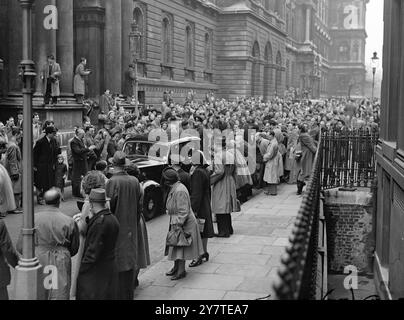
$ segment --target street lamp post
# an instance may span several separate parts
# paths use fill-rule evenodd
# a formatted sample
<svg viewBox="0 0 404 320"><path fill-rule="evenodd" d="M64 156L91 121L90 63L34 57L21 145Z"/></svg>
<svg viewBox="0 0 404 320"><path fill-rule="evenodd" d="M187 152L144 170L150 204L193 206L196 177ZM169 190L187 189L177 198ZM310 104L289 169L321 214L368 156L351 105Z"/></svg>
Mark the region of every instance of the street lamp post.
<svg viewBox="0 0 404 320"><path fill-rule="evenodd" d="M373 55L372 59L371 57L372 63L373 80L372 85L372 104L374 100L375 78L375 76L377 68L378 68L379 62L379 57L377 56L377 52L374 52Z"/></svg>
<svg viewBox="0 0 404 320"><path fill-rule="evenodd" d="M15 298L18 300L36 300L42 298L43 288L40 275L42 267L35 255L34 232L35 234L34 217L33 178L33 165L32 167L33 153L32 145L33 141L32 120L32 98L35 86L34 81L36 76L34 63L31 56L32 52L32 32L31 28L32 18L32 7L35 0L20 0L20 4L22 9L22 47L21 76L23 83L22 96L23 94L23 113L24 117L23 128L24 135L23 142L23 157L22 161L23 175L23 208L24 214L23 218L22 239L22 256L16 269L15 288Z"/></svg>
<svg viewBox="0 0 404 320"><path fill-rule="evenodd" d="M140 44L140 39L142 35L140 31L138 29L138 25L136 20L135 19L131 25L131 31L129 35L130 50L132 57L132 63L134 64L135 70L135 77L134 82L133 95L135 96L136 108L138 108L138 60Z"/></svg>

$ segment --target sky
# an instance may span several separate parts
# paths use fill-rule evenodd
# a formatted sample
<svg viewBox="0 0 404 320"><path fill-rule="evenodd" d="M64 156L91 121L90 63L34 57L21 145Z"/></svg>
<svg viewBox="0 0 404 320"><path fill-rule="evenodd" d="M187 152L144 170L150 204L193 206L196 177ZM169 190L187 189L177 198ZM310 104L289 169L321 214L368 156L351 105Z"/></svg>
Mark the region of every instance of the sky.
<svg viewBox="0 0 404 320"><path fill-rule="evenodd" d="M383 48L383 31L384 25L383 21L384 1L382 0L370 0L367 6L367 12L366 27L368 36L367 40L366 49L366 65L370 64L371 58L373 56L373 52L377 51L379 58L382 58ZM382 60L380 60L380 68L378 73L381 74L382 64Z"/></svg>

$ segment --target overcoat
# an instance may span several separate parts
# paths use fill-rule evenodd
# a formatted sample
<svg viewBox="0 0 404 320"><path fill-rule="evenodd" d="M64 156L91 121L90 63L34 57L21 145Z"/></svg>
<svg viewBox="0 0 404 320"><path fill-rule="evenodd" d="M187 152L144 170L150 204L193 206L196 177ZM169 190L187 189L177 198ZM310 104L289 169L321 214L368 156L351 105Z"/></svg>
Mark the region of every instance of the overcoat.
<svg viewBox="0 0 404 320"><path fill-rule="evenodd" d="M264 157L264 161L266 161L265 171L264 176L264 181L270 184L279 184L280 182L281 173L283 169L282 157L279 150L277 139L273 139L268 147L268 149Z"/></svg>
<svg viewBox="0 0 404 320"><path fill-rule="evenodd" d="M141 205L141 188L138 179L132 176L130 176L125 172L117 172L111 177L106 186L107 197L111 198L110 203L111 212L118 218L120 226L118 239L116 248L117 250L117 264L118 272L123 272L133 270L138 267L138 227L142 210Z"/></svg>
<svg viewBox="0 0 404 320"><path fill-rule="evenodd" d="M181 182L177 182L172 186L168 195L166 204L167 212L170 217L170 229L176 225L182 227L185 233L190 233L192 240L191 245L187 247L170 247L165 251L168 255L168 260L172 261L179 260L192 260L196 259L204 253L202 241L199 231L199 229L196 218L192 210L190 197L187 189Z"/></svg>
<svg viewBox="0 0 404 320"><path fill-rule="evenodd" d="M223 153L215 155L214 171L211 177L212 191L212 212L215 214L230 214L236 210L237 206L237 195L235 178L236 170L235 159L231 152L225 150Z"/></svg>
<svg viewBox="0 0 404 320"><path fill-rule="evenodd" d="M12 181L13 194L22 194L22 171L21 164L22 158L20 148L13 142L9 142L8 147L6 152L5 163L5 167L8 172L10 177L16 176Z"/></svg>
<svg viewBox="0 0 404 320"><path fill-rule="evenodd" d="M78 181L82 178L81 177L86 175L88 171L88 165L87 158L88 154L90 151L89 149L85 147L84 142L79 139L76 137L74 137L70 144L71 148L71 153L73 161L72 181Z"/></svg>
<svg viewBox="0 0 404 320"><path fill-rule="evenodd" d="M10 211L15 210L16 208L15 200L13 191L12 187L12 183L8 173L4 166L0 163L0 213L4 213Z"/></svg>
<svg viewBox="0 0 404 320"><path fill-rule="evenodd" d="M299 142L301 146L302 154L302 158L298 163L300 166L300 170L298 178L299 181L304 181L309 178L312 172L313 164L316 152L317 152L317 148L313 139L308 133L302 133L299 137Z"/></svg>
<svg viewBox="0 0 404 320"><path fill-rule="evenodd" d="M42 266L55 266L57 269L57 288L45 288L45 296L47 300L70 300L71 275L72 266L71 259L77 253L79 246L79 233L77 225L72 218L64 214L57 207L46 206L43 210L35 214L35 253L39 260ZM21 252L22 242L21 234L16 248ZM44 274L43 277L45 277L49 274Z"/></svg>
<svg viewBox="0 0 404 320"><path fill-rule="evenodd" d="M51 96L56 97L60 96L60 77L62 74L61 69L59 64L55 62L52 67L52 74L56 77L55 81L51 82ZM45 96L46 92L47 86L48 81L52 81L49 77L49 70L51 66L48 64L46 64L43 69L42 72L44 86L43 89L43 93Z"/></svg>
<svg viewBox="0 0 404 320"><path fill-rule="evenodd" d="M79 95L85 95L85 79L84 77L88 75L88 72L86 72L85 67L81 62L76 68L75 72L74 81L74 94Z"/></svg>
<svg viewBox="0 0 404 320"><path fill-rule="evenodd" d="M11 239L5 224L3 220L0 220L0 288L6 287L10 284L11 276L9 266L16 267L18 263L19 258L17 253L13 246Z"/></svg>
<svg viewBox="0 0 404 320"><path fill-rule="evenodd" d="M191 201L192 209L197 218L205 219L205 223L204 230L202 233L202 238L212 238L214 235L214 233L211 204L211 195L210 174L204 166L199 165L192 171L191 178Z"/></svg>
<svg viewBox="0 0 404 320"><path fill-rule="evenodd" d="M51 139L50 143L45 135L44 137L37 141L34 148L34 165L37 169L34 179L35 185L38 189L48 190L55 186L55 173L57 158L61 151L56 139Z"/></svg>
<svg viewBox="0 0 404 320"><path fill-rule="evenodd" d="M76 300L114 300L117 296L117 292L118 274L116 266L116 256L115 249L120 227L117 218L107 209L98 213L88 220L87 231L77 284Z"/></svg>

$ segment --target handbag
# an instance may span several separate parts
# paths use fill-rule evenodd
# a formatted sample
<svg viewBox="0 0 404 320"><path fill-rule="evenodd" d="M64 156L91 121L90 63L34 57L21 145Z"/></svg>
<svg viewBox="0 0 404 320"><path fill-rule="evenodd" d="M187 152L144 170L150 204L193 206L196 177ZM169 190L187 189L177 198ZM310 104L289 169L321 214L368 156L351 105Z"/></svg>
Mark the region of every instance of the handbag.
<svg viewBox="0 0 404 320"><path fill-rule="evenodd" d="M239 200L237 200L236 203L236 207L234 213L238 213L241 212L241 204Z"/></svg>
<svg viewBox="0 0 404 320"><path fill-rule="evenodd" d="M199 231L201 233L205 232L204 231L204 229L206 220L204 219L199 218L197 219Z"/></svg>
<svg viewBox="0 0 404 320"><path fill-rule="evenodd" d="M295 152L295 159L296 161L300 161L302 159L303 153L301 143L299 142L296 147Z"/></svg>
<svg viewBox="0 0 404 320"><path fill-rule="evenodd" d="M184 232L184 231L181 226L176 228L171 228L168 233L167 236L166 241L166 245L170 247L187 247L191 245L192 243L192 239L191 234Z"/></svg>

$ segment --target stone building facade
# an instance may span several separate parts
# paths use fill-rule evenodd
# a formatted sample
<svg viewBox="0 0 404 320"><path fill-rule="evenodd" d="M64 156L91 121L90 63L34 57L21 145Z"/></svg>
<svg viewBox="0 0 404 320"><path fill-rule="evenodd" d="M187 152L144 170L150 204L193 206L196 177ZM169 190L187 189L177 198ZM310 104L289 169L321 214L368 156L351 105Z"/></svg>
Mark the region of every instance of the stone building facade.
<svg viewBox="0 0 404 320"><path fill-rule="evenodd" d="M383 73L381 106L381 128L379 144L376 151L377 163L378 190L376 224L376 241L375 264L376 283L379 292L384 298L397 299L404 299L404 239L403 235L404 225L404 109L404 50L404 18L404 0L391 0L384 3L384 36L383 59Z"/></svg>
<svg viewBox="0 0 404 320"><path fill-rule="evenodd" d="M61 86L63 102L71 102L74 69L82 56L87 58L89 68L94 72L88 77L88 97L97 98L107 88L116 93L133 94L127 78L128 67L133 61L129 36L133 27L141 33L138 49L139 100L143 103L156 105L161 104L164 91L172 91L175 102L182 102L191 88L196 94L196 99L203 99L208 92L215 92L218 97L233 98L240 96L283 96L287 88L297 88L299 92L308 91L312 98L331 95L347 95L348 91L359 96L362 92L361 80L365 73L364 61L366 0L165 0L36 0L33 19L34 50L33 55L39 71L45 63L47 54L53 53L61 65L63 73ZM1 74L1 92L7 105L18 103L21 87L18 71L21 48L20 37L16 36L21 32L21 13L18 1L0 0L0 56L4 61L4 70ZM35 105L40 107L42 87L38 77Z"/></svg>

